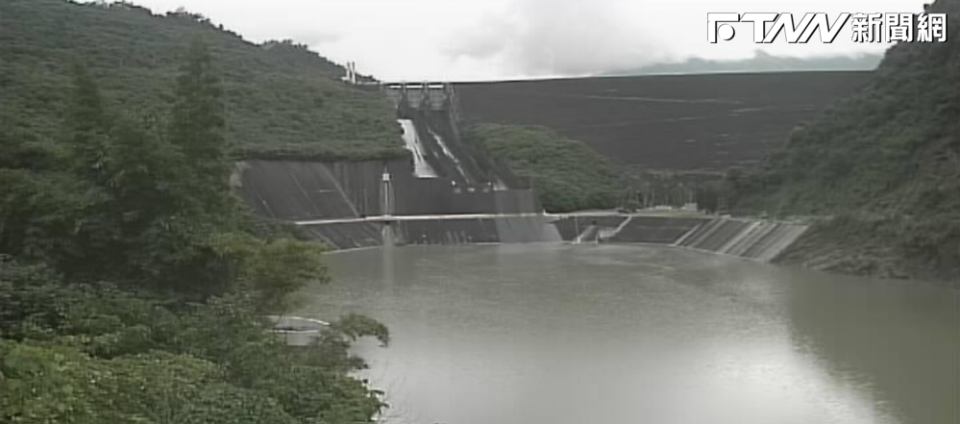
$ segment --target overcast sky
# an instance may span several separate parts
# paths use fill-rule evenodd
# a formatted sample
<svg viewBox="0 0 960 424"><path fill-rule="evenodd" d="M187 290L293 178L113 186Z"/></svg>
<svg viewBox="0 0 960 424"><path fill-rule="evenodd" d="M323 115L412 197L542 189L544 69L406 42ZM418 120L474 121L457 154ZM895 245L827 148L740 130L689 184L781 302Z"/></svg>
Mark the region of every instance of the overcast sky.
<svg viewBox="0 0 960 424"><path fill-rule="evenodd" d="M887 44L855 44L849 41L849 24L833 45L813 41L807 45L788 44L781 40L775 44L760 46L751 42L749 26L743 28L732 41L715 44L707 42L706 12L789 12L799 15L808 12L828 12L832 20L839 12L920 12L925 0L501 0L133 0L159 13L182 8L204 15L254 41L291 38L338 62L357 61L359 70L385 80L476 80L583 75L638 68L648 64L680 61L692 57L711 59L740 59L751 57L758 48L770 54L802 57L883 52Z"/></svg>

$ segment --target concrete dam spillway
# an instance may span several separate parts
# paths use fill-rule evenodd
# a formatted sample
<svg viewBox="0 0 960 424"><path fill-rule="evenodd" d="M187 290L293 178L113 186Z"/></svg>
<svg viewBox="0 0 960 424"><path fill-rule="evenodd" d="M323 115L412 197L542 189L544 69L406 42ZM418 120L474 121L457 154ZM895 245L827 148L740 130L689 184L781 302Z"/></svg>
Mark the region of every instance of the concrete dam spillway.
<svg viewBox="0 0 960 424"><path fill-rule="evenodd" d="M806 229L804 225L721 218L701 214L651 211L635 214L605 213L558 215L544 213L529 182L512 174L509 169L460 139L457 94L450 85L439 84L387 85L386 94L397 105L398 139L410 153L409 159L338 162L284 160L246 160L236 164L238 193L257 214L266 218L296 224L303 234L334 249L352 249L386 245L516 243L641 243L665 245L768 261L780 254Z"/></svg>
<svg viewBox="0 0 960 424"><path fill-rule="evenodd" d="M403 137L406 147L412 154L414 162L414 174L419 178L435 178L438 176L436 172L428 162L424 156L424 147L418 136L414 123L408 119L402 119L398 121L403 129Z"/></svg>
<svg viewBox="0 0 960 424"><path fill-rule="evenodd" d="M498 190L488 185L462 187L454 179L442 177L418 178L408 161L333 163L302 161L273 161L251 160L237 164L240 179L239 193L259 215L275 220L303 224L299 227L311 237L336 249L347 249L383 245L382 230L384 220L368 220L372 217L396 216L394 229L397 244L439 244L560 241L560 236L550 227L532 191L527 189L510 189ZM405 220L401 217L443 216L448 219ZM385 191L383 177L385 170L390 177L391 192ZM392 211L385 208L385 197L389 197Z"/></svg>
<svg viewBox="0 0 960 424"><path fill-rule="evenodd" d="M515 176L505 167L460 140L453 91L443 84L418 85L384 89L397 107L399 138L410 153L410 159L346 162L247 160L237 164L239 193L256 213L269 219L295 223L310 237L335 249L347 249L378 246L388 243L403 244L441 244L559 242L561 237L542 213L543 209L526 181ZM402 219L411 217L427 217L427 219Z"/></svg>

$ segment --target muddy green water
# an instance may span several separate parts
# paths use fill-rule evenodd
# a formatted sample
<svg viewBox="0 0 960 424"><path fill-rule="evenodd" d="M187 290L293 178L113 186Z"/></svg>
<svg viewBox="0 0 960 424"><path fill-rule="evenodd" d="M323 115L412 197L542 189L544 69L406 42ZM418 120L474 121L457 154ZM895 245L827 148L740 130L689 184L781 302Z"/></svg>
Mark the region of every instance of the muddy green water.
<svg viewBox="0 0 960 424"><path fill-rule="evenodd" d="M958 422L960 341L958 292L916 282L888 281L836 276L669 248L638 246L503 245L499 246L409 247L328 254L336 282L306 289L302 314L327 319L345 312L362 312L385 322L392 331L393 343L386 348L363 342L356 349L372 366L363 375L385 392L391 407L385 414L386 422L428 424L833 424L954 424Z"/></svg>

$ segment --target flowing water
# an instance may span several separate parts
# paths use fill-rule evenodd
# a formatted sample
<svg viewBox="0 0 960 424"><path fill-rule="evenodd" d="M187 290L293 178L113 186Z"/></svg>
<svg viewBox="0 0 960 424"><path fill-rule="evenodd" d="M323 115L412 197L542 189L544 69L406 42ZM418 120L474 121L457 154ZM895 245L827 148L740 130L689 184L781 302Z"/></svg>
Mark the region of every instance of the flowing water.
<svg viewBox="0 0 960 424"><path fill-rule="evenodd" d="M362 342L356 349L372 366L362 375L385 392L391 407L383 414L386 422L428 424L832 424L954 424L958 422L960 336L958 332L959 293L919 282L889 281L836 276L671 248L646 246L580 245L414 246L344 252L328 255L336 282L304 290L306 305L300 314L327 319L346 312L362 312L389 325L393 340L388 348Z"/></svg>
<svg viewBox="0 0 960 424"><path fill-rule="evenodd" d="M402 137L405 143L406 148L412 153L414 161L414 174L420 178L436 178L438 175L425 158L426 151L418 136L416 128L412 120L406 119L397 119L402 129L403 133Z"/></svg>

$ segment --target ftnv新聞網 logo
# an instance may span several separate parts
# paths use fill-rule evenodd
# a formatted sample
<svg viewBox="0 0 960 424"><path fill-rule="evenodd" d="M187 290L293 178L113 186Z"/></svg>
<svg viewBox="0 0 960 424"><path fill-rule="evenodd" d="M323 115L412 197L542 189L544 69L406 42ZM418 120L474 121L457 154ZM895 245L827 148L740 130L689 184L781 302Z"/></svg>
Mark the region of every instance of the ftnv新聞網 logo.
<svg viewBox="0 0 960 424"><path fill-rule="evenodd" d="M831 21L825 12L807 13L797 22L791 13L715 13L707 13L708 31L708 42L731 41L736 35L736 27L750 22L753 26L753 39L755 43L772 43L781 37L788 43L804 44L809 42L814 34L818 34L822 43L833 43L841 32L849 23L851 30L850 40L860 43L901 42L947 42L947 17L945 13L925 13L921 14L903 13L840 13Z"/></svg>

